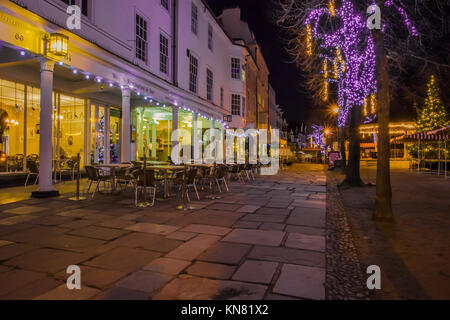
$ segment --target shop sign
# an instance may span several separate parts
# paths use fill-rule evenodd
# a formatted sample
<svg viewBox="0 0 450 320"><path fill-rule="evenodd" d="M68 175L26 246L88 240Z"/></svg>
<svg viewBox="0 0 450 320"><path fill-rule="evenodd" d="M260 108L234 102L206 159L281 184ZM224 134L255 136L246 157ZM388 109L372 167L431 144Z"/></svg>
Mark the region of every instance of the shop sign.
<svg viewBox="0 0 450 320"><path fill-rule="evenodd" d="M28 50L34 53L39 54L43 54L44 40L46 33L28 24L23 22L16 18L6 14L7 13L0 12L0 40L7 42L14 45Z"/></svg>

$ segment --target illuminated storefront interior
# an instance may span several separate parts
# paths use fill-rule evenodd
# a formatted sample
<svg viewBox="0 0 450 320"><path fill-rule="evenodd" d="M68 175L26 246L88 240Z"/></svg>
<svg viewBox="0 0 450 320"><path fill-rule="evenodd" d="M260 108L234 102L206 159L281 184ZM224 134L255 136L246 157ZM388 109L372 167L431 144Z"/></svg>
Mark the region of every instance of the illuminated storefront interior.
<svg viewBox="0 0 450 320"><path fill-rule="evenodd" d="M91 102L88 106L88 99L77 97L53 91L53 102L52 125L53 137L52 142L54 167L71 166L72 161L80 153L81 167L88 163L120 163L120 132L121 122L119 109ZM31 161L39 162L40 112L40 89L36 87L6 80L0 78L0 172L24 172Z"/></svg>

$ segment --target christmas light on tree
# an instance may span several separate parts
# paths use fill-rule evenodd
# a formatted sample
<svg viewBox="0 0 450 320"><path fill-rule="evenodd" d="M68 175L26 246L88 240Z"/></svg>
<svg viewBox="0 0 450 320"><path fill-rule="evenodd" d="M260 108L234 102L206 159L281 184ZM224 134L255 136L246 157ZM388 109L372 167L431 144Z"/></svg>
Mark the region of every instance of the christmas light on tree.
<svg viewBox="0 0 450 320"><path fill-rule="evenodd" d="M418 110L418 117L416 123L419 132L424 132L439 129L447 125L448 123L448 117L445 106L443 105L439 95L439 90L438 85L435 79L434 75L432 75L430 81L427 85L428 88L427 95L424 106L421 110Z"/></svg>

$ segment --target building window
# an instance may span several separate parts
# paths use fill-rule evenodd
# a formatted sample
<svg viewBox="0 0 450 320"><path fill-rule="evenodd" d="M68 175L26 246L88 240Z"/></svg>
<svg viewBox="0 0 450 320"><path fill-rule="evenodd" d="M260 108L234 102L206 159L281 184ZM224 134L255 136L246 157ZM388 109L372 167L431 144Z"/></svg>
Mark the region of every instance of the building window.
<svg viewBox="0 0 450 320"><path fill-rule="evenodd" d="M191 30L196 36L198 33L198 11L197 6L193 3L192 2L191 17Z"/></svg>
<svg viewBox="0 0 450 320"><path fill-rule="evenodd" d="M207 67L206 71L207 83L207 100L212 101L213 101L213 72L209 69Z"/></svg>
<svg viewBox="0 0 450 320"><path fill-rule="evenodd" d="M62 0L62 2L64 2L66 4L70 6L71 5L75 5L75 3L76 5L75 0Z"/></svg>
<svg viewBox="0 0 450 320"><path fill-rule="evenodd" d="M209 23L208 28L208 47L212 52L213 50L213 29L211 25Z"/></svg>
<svg viewBox="0 0 450 320"><path fill-rule="evenodd" d="M165 74L168 74L168 70L169 52L169 45L168 38L161 34L160 35L160 71Z"/></svg>
<svg viewBox="0 0 450 320"><path fill-rule="evenodd" d="M138 14L136 14L136 58L146 63L148 58L147 55L147 21L142 17Z"/></svg>
<svg viewBox="0 0 450 320"><path fill-rule="evenodd" d="M81 3L81 11L84 16L88 17L89 11L89 0L82 0Z"/></svg>
<svg viewBox="0 0 450 320"><path fill-rule="evenodd" d="M231 107L232 115L235 115L240 116L241 114L241 96L237 94L232 94L231 97Z"/></svg>
<svg viewBox="0 0 450 320"><path fill-rule="evenodd" d="M169 0L161 0L161 5L167 10L169 10Z"/></svg>
<svg viewBox="0 0 450 320"><path fill-rule="evenodd" d="M189 88L191 92L196 93L197 93L198 72L198 61L194 56L190 55L190 59L189 82Z"/></svg>
<svg viewBox="0 0 450 320"><path fill-rule="evenodd" d="M245 116L246 104L246 98L244 97L242 97L242 116Z"/></svg>
<svg viewBox="0 0 450 320"><path fill-rule="evenodd" d="M220 90L220 103L221 107L224 107L224 90L222 87Z"/></svg>
<svg viewBox="0 0 450 320"><path fill-rule="evenodd" d="M239 58L232 58L231 61L231 77L234 79L240 79L241 67L241 63Z"/></svg>

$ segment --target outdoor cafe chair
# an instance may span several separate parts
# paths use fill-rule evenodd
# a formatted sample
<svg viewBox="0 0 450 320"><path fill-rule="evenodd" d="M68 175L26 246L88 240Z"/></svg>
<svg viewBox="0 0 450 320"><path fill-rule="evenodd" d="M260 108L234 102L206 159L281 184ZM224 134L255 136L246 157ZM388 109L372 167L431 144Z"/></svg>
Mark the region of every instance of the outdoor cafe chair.
<svg viewBox="0 0 450 320"><path fill-rule="evenodd" d="M243 176L245 165L241 164L234 164L236 165L232 165L228 175L229 176L229 180L231 180L231 178L237 178L243 185L245 182Z"/></svg>
<svg viewBox="0 0 450 320"><path fill-rule="evenodd" d="M132 172L132 174L136 177L135 190L135 206L138 206L138 192L145 192L150 191L152 195L152 201L151 206L154 206L156 198L157 187L157 183L155 179L155 170L145 170L145 184L144 181L144 169L139 169Z"/></svg>
<svg viewBox="0 0 450 320"><path fill-rule="evenodd" d="M103 182L104 188L105 190L106 188L106 184L107 182L111 183L110 176L111 175L101 174L99 169L94 167L95 166L85 166L85 170L87 175L87 180L85 188L85 190L88 183L90 187L88 187L86 192L82 192L85 193L89 193L92 184L96 183L96 185L92 194L92 200L94 197L96 192L99 191L99 187L101 182Z"/></svg>
<svg viewBox="0 0 450 320"><path fill-rule="evenodd" d="M39 166L37 161L29 158L27 158L27 173L28 171L27 177L25 183L25 187L27 186L29 179L32 174L36 174L36 178L34 184L35 186L39 178Z"/></svg>
<svg viewBox="0 0 450 320"><path fill-rule="evenodd" d="M197 168L193 167L188 169L186 175L184 175L184 171L177 173L177 183L180 184L180 190L182 190L182 184L185 183L186 185L186 190L185 190L188 201L190 202L190 199L189 194L190 188L193 188L197 198L197 200L201 200L199 195L198 190L196 183L197 172Z"/></svg>
<svg viewBox="0 0 450 320"><path fill-rule="evenodd" d="M253 180L254 182L255 178L253 172L253 165L248 163L247 163L244 168L244 171L246 175L248 181Z"/></svg>

